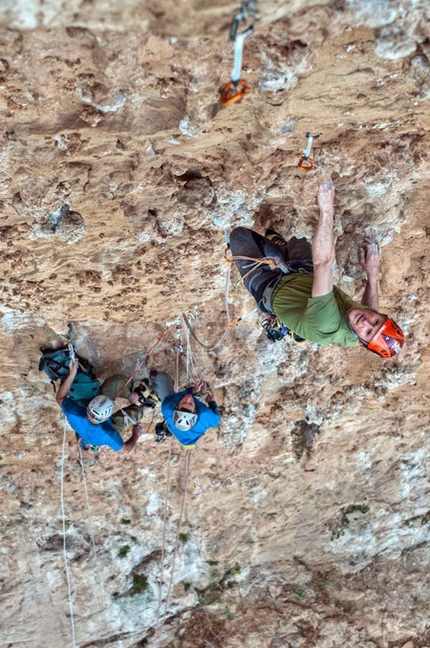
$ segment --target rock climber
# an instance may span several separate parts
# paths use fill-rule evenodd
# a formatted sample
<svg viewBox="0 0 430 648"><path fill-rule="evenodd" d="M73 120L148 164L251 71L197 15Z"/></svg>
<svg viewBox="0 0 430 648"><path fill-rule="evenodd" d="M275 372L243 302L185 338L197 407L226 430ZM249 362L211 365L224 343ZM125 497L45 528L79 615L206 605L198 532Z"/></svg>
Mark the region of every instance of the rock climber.
<svg viewBox="0 0 430 648"><path fill-rule="evenodd" d="M331 178L318 188L317 196L320 214L312 245L304 238L292 237L288 242L274 230L268 229L265 236L244 227L235 228L230 234L230 245L233 257L247 288L252 294L261 310L276 318L297 341L306 340L324 345L335 342L342 346L362 346L385 359L398 354L404 343L404 333L392 318L379 312L378 285L378 274L380 259L380 250L377 241L367 236L359 249L359 261L367 276L366 286L360 302L355 301L333 284L333 266L335 258L335 250L333 228L335 190Z"/></svg>
<svg viewBox="0 0 430 648"><path fill-rule="evenodd" d="M164 420L156 425L156 441L160 442L173 434L180 443L187 447L194 447L197 441L209 428L218 426L221 419L212 391L206 381L200 380L190 387L180 392L174 392L173 382L169 375L163 372L154 371L150 372L151 387L161 401L161 408Z"/></svg>
<svg viewBox="0 0 430 648"><path fill-rule="evenodd" d="M134 387L132 383L126 386L127 378L118 374L108 379L101 385L101 393L90 401L86 408L79 405L68 396L74 379L78 370L78 361L72 358L69 364L69 375L60 386L56 395L56 399L66 416L79 441L82 450L95 449L101 446L107 446L114 450L129 453L135 448L137 441L144 432L138 421L142 418L144 409L152 409L155 405L156 397L147 392L145 383ZM122 387L121 397L128 399L130 404L126 407L114 413L114 401ZM120 434L128 425L132 425L132 436L124 442Z"/></svg>

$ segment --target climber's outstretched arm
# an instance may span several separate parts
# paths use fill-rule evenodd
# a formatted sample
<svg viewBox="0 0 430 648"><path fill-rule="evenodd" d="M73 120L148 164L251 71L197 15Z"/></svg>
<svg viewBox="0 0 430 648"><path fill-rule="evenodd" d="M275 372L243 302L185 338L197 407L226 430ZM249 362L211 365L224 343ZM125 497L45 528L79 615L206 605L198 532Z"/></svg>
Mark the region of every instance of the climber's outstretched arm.
<svg viewBox="0 0 430 648"><path fill-rule="evenodd" d="M56 395L56 399L57 403L61 406L62 402L67 398L71 388L73 382L78 370L78 361L75 359L71 359L69 365L69 374L68 376L61 385Z"/></svg>
<svg viewBox="0 0 430 648"><path fill-rule="evenodd" d="M379 312L378 280L380 257L380 249L376 240L372 238L366 237L359 249L359 261L366 273L367 279L366 285L361 302L365 305L374 310Z"/></svg>
<svg viewBox="0 0 430 648"><path fill-rule="evenodd" d="M130 453L135 447L139 438L144 434L144 429L137 423L133 425L131 437L125 442L122 448L119 452L126 453Z"/></svg>
<svg viewBox="0 0 430 648"><path fill-rule="evenodd" d="M332 270L335 257L333 226L334 208L334 200L335 190L330 177L324 184L319 187L317 195L320 212L320 216L314 237L312 243L312 252L314 268L314 277L312 289L312 297L318 297L326 295L332 292L333 286L333 272Z"/></svg>

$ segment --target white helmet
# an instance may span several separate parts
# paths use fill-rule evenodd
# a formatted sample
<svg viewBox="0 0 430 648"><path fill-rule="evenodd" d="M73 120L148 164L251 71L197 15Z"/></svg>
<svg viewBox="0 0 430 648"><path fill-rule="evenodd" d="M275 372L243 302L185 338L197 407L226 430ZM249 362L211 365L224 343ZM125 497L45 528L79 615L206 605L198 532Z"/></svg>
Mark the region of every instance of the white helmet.
<svg viewBox="0 0 430 648"><path fill-rule="evenodd" d="M113 412L114 408L114 404L112 400L107 397L102 395L98 395L90 401L87 407L87 416L89 420L97 424L101 423L109 419Z"/></svg>
<svg viewBox="0 0 430 648"><path fill-rule="evenodd" d="M190 430L196 423L198 418L196 414L186 411L175 410L173 419L175 427L179 430L184 432Z"/></svg>

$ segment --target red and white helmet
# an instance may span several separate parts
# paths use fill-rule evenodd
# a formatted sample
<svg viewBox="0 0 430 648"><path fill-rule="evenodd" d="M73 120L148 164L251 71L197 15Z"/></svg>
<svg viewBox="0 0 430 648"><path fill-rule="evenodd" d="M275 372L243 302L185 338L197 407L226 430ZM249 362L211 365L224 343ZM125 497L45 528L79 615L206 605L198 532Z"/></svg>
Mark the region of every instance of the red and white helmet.
<svg viewBox="0 0 430 648"><path fill-rule="evenodd" d="M403 346L405 336L403 332L396 322L390 318L387 318L381 327L370 341L366 345L368 350L384 358L390 358L398 354Z"/></svg>
<svg viewBox="0 0 430 648"><path fill-rule="evenodd" d="M87 415L88 419L94 423L98 424L103 422L109 419L113 412L114 408L114 404L112 400L107 397L102 395L98 395L90 401L87 407Z"/></svg>
<svg viewBox="0 0 430 648"><path fill-rule="evenodd" d="M189 430L196 424L197 420L197 414L192 413L187 411L175 410L173 417L174 424L177 429L184 432Z"/></svg>

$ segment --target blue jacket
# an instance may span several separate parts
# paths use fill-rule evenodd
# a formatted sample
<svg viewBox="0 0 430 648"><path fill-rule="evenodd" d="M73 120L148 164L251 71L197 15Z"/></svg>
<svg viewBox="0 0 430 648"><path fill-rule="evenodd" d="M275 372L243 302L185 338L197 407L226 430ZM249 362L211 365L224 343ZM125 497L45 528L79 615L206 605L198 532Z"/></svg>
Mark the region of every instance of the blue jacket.
<svg viewBox="0 0 430 648"><path fill-rule="evenodd" d="M115 451L121 450L124 444L120 435L113 426L111 419L97 425L92 424L88 419L86 413L86 408L80 406L70 398L67 398L62 402L61 407L70 425L74 431L78 433L81 438L88 443L97 446L108 446Z"/></svg>
<svg viewBox="0 0 430 648"><path fill-rule="evenodd" d="M208 428L217 427L221 419L216 403L213 401L207 406L194 396L191 388L187 388L186 390L169 395L163 401L161 407L163 416L169 429L181 444L185 446L194 446L199 438L203 435ZM184 432L176 428L173 421L173 414L183 396L190 393L193 395L196 408L196 413L198 417L196 424L189 430Z"/></svg>

